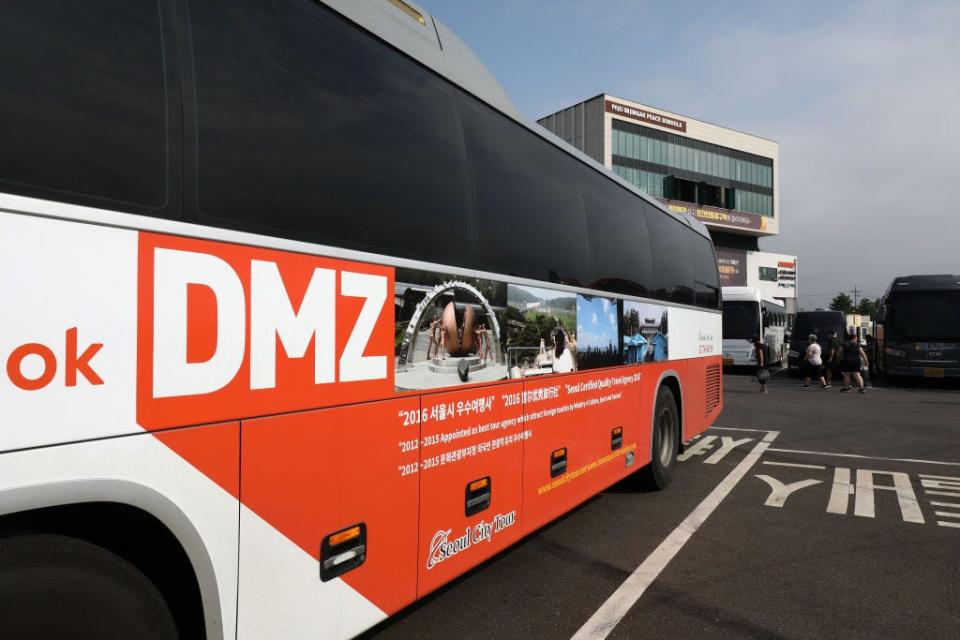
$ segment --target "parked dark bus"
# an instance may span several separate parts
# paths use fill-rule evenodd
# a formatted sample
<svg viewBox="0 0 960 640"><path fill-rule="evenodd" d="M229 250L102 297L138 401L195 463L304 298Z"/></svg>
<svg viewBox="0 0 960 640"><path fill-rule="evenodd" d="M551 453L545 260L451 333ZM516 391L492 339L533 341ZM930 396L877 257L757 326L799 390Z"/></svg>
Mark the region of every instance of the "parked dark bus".
<svg viewBox="0 0 960 640"><path fill-rule="evenodd" d="M914 275L895 278L882 299L877 315L875 334L876 339L874 354L876 372L882 375L926 377L931 378L960 377L960 275Z"/></svg>

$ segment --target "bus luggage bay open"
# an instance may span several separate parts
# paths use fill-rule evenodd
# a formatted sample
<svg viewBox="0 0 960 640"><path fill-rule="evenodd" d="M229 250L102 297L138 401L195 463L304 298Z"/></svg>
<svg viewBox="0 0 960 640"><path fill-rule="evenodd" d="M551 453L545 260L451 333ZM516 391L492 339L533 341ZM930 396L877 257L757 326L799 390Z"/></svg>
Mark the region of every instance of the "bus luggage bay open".
<svg viewBox="0 0 960 640"><path fill-rule="evenodd" d="M277 638L354 636L463 573L612 484L636 472L657 488L669 483L680 444L708 427L722 409L720 293L714 249L702 224L671 213L587 157L520 117L488 72L454 35L422 9L401 0L354 1L262 0L12 0L3 5L0 38L0 621L8 637L142 637Z"/></svg>

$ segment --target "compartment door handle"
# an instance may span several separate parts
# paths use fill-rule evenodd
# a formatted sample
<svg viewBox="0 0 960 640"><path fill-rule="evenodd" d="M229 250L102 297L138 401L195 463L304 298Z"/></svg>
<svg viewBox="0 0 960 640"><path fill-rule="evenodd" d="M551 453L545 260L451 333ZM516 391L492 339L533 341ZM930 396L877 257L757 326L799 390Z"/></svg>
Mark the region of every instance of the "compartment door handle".
<svg viewBox="0 0 960 640"><path fill-rule="evenodd" d="M490 507L492 500L492 481L489 475L484 477L467 483L465 490L465 516L469 517Z"/></svg>

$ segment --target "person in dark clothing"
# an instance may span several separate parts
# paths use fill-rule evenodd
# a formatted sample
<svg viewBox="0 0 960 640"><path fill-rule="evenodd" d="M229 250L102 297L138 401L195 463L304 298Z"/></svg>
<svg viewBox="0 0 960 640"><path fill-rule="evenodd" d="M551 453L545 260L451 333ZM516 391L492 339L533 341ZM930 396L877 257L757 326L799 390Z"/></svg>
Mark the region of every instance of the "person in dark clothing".
<svg viewBox="0 0 960 640"><path fill-rule="evenodd" d="M828 356L823 363L826 365L826 385L823 389L829 389L832 385L832 380L834 376L840 373L839 368L839 362L841 350L840 348L841 342L836 331L830 333L829 341Z"/></svg>
<svg viewBox="0 0 960 640"><path fill-rule="evenodd" d="M770 375L769 371L765 368L765 360L764 345L759 336L754 336L751 341L754 349L754 357L757 362L758 367L756 376L758 381L761 385L761 393L768 394L767 385Z"/></svg>
<svg viewBox="0 0 960 640"><path fill-rule="evenodd" d="M865 393L866 390L861 372L863 364L866 360L866 356L858 341L856 333L852 331L847 335L847 340L840 345L840 368L843 378L844 386L840 392L847 392L851 391L850 379L852 375L859 388L859 393Z"/></svg>

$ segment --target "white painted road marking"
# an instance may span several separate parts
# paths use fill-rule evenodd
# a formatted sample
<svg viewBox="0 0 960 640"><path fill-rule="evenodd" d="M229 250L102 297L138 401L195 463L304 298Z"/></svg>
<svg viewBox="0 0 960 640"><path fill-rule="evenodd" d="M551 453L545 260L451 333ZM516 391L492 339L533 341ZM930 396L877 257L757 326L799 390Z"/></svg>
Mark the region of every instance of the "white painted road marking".
<svg viewBox="0 0 960 640"><path fill-rule="evenodd" d="M826 466L818 465L772 461L763 461L762 464L766 465L788 467L811 469L821 470L825 470Z"/></svg>
<svg viewBox="0 0 960 640"><path fill-rule="evenodd" d="M927 477L921 476L921 484L926 494L931 495L960 497L960 479L935 479L928 476Z"/></svg>
<svg viewBox="0 0 960 640"><path fill-rule="evenodd" d="M909 474L903 472L856 470L856 482L852 480L853 470L836 466L826 513L845 515L849 514L850 496L854 496L853 515L868 518L876 518L875 490L887 490L896 492L903 522L926 523ZM953 462L906 458L892 458L844 453L815 451L768 447L766 451L773 453L796 454L947 466L960 466L960 462ZM937 496L960 498L960 477L928 474L917 474L926 497ZM788 484L770 476L757 474L759 478L771 486L771 492L765 502L765 506L783 507L790 494L801 489L819 484L820 480L806 479ZM722 438L723 446L704 461L714 463L741 443L730 438ZM763 465L819 470L826 470L827 466L764 460ZM704 436L706 440L698 450L691 451L690 455L703 455L715 447L710 444L717 436ZM709 430L760 432L754 429L710 426ZM893 486L875 484L876 475L885 475L893 480ZM960 509L960 503L929 501L932 506L950 507ZM936 520L937 525L948 527L960 527L956 522ZM947 518L960 517L952 512L935 512L937 516Z"/></svg>
<svg viewBox="0 0 960 640"><path fill-rule="evenodd" d="M747 438L737 439L727 436L721 436L720 440L721 444L720 448L713 452L708 458L704 460L704 464L716 464L722 460L726 455L739 446L753 441L753 438ZM702 456L714 449L713 442L717 440L717 436L709 435L701 439L686 447L684 453L678 456L678 461L683 462L694 456Z"/></svg>
<svg viewBox="0 0 960 640"><path fill-rule="evenodd" d="M770 430L743 459L710 493L661 543L573 636L573 640L601 640L611 632L680 550L751 468L780 433Z"/></svg>
<svg viewBox="0 0 960 640"><path fill-rule="evenodd" d="M918 474L921 479L921 484L926 495L944 496L956 498L960 496L960 478L956 477L925 474ZM943 518L960 518L960 512L936 510L935 516ZM934 506L955 508L960 509L960 504L955 503L930 500L930 504ZM960 528L960 523L947 520L935 520L938 526L953 528Z"/></svg>
<svg viewBox="0 0 960 640"><path fill-rule="evenodd" d="M707 435L693 444L685 448L684 452L677 457L678 461L683 462L696 455L704 455L711 447L710 443L716 440L717 436Z"/></svg>
<svg viewBox="0 0 960 640"><path fill-rule="evenodd" d="M925 520L908 474L901 472L866 470L860 469L856 470L856 485L851 484L851 469L836 467L834 474L834 480L826 512L835 514L847 515L850 495L855 495L854 506L854 515L862 517L875 518L875 490L895 490L903 521L924 524ZM879 475L888 476L893 482L893 486L876 484L875 477Z"/></svg>
<svg viewBox="0 0 960 640"><path fill-rule="evenodd" d="M769 448L768 452L786 453L840 457L874 460L878 460L898 462L917 463L938 465L951 466L960 466L960 462L950 462L914 459L889 458L869 456L854 454L824 452L801 450L774 448Z"/></svg>
<svg viewBox="0 0 960 640"><path fill-rule="evenodd" d="M740 445L753 441L753 438L744 438L736 440L733 438L726 436L721 436L721 448L715 452L708 458L704 460L704 464L715 464L721 461L727 454Z"/></svg>
<svg viewBox="0 0 960 640"><path fill-rule="evenodd" d="M803 480L789 484L785 484L770 476L766 475L756 475L756 477L767 483L771 488L771 493L765 502L765 506L779 507L783 507L787 498L794 492L803 488L820 484L822 480L811 479Z"/></svg>
<svg viewBox="0 0 960 640"><path fill-rule="evenodd" d="M851 470L847 468L837 467L834 471L834 479L826 512L845 515L849 504L849 496L854 493L854 488L851 482Z"/></svg>
<svg viewBox="0 0 960 640"><path fill-rule="evenodd" d="M858 516L875 518L875 505L874 490L879 489L896 491L904 522L924 523L925 522L908 474L901 472L878 471L858 469L856 476L856 488L854 514ZM874 479L875 475L886 475L892 478L894 486L877 485Z"/></svg>

